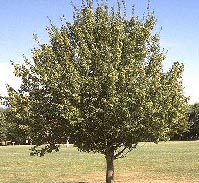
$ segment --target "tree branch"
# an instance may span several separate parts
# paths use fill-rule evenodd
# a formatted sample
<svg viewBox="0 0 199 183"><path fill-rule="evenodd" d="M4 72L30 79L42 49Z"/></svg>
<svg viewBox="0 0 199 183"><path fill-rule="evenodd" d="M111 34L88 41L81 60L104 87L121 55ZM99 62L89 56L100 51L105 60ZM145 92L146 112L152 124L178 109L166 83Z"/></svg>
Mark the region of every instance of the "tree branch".
<svg viewBox="0 0 199 183"><path fill-rule="evenodd" d="M127 149L127 147L125 147L115 155L114 155L114 159L119 159L119 158L123 158L126 157L126 155L134 148L136 148L137 145L137 143L133 145L132 145L132 147L128 149L128 151L126 151L126 152L125 151ZM125 153L124 152L125 152ZM124 153L124 154L123 153ZM123 154L123 155L122 155Z"/></svg>
<svg viewBox="0 0 199 183"><path fill-rule="evenodd" d="M114 155L114 159L122 158L123 157L122 153L127 149L126 147L120 151L116 154ZM122 156L121 157L121 155L122 155Z"/></svg>

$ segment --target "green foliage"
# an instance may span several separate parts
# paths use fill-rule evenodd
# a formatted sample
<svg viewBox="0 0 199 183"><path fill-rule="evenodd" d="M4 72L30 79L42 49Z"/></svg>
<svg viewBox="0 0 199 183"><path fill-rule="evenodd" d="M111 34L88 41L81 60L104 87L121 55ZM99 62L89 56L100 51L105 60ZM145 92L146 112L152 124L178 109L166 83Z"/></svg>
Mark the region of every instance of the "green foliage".
<svg viewBox="0 0 199 183"><path fill-rule="evenodd" d="M199 123L199 103L196 103L192 105L191 104L189 112L190 120L191 121L194 123Z"/></svg>
<svg viewBox="0 0 199 183"><path fill-rule="evenodd" d="M7 136L7 128L5 120L4 113L3 114L4 110L2 109L1 108L0 115L0 141L5 140Z"/></svg>
<svg viewBox="0 0 199 183"><path fill-rule="evenodd" d="M51 153L54 149L57 153L59 150L59 145L53 145L55 144L51 145L47 145L44 147L40 149L37 149L37 146L34 146L30 148L31 152L30 155L33 156L35 155L40 156L40 157L45 155L45 153Z"/></svg>
<svg viewBox="0 0 199 183"><path fill-rule="evenodd" d="M25 143L25 140L29 138L28 135L29 130L27 126L24 125L17 122L18 121L13 121L15 118L12 117L9 109L3 109L2 107L0 114L0 140L3 141L14 141L18 143Z"/></svg>
<svg viewBox="0 0 199 183"><path fill-rule="evenodd" d="M80 10L76 10L75 18L73 23L63 22L61 29L53 25L47 28L50 40L49 44L44 44L38 43L38 48L33 48L33 63L30 63L26 57L23 65L14 65L16 76L22 78L22 84L20 90L16 91L10 87L8 87L9 96L7 100L11 112L10 116L21 124L28 126L31 130L33 140L36 145L40 145L46 143L52 144L66 142L68 135L72 137L76 146L81 150L89 152L92 151L106 154L110 149L116 151L121 147L131 150L140 141L151 141L158 142L160 138L165 141L169 133L177 132L180 127L183 131L186 126L185 114L187 109L187 99L183 94L182 79L183 65L176 61L168 72L163 71L162 66L165 56L160 47L158 34L152 34L156 21L153 13L146 16L141 20L134 16L129 19L122 16L120 12L113 11L109 12L108 5L100 5L94 8L91 2L87 6L83 6Z"/></svg>
<svg viewBox="0 0 199 183"><path fill-rule="evenodd" d="M170 139L173 140L197 140L199 137L199 103L195 103L195 104L190 105L187 111L187 116L189 123L189 127L187 131L185 132L177 133L179 134L174 134L174 136Z"/></svg>
<svg viewBox="0 0 199 183"><path fill-rule="evenodd" d="M118 11L110 10L106 4L98 5L94 7L93 3L87 0L87 4L79 9L75 10L73 23L66 22L63 20L61 28L52 25L47 28L49 36L49 44L43 44L38 41L38 47L33 49L32 56L33 62L31 62L25 57L23 65L14 64L15 70L15 75L23 80L19 91L15 91L12 87L8 87L9 96L7 99L7 103L10 108L10 117L20 124L27 126L30 130L32 139L35 145L49 144L53 146L58 143L65 143L70 136L73 140L74 144L82 151L89 152L99 152L112 159L116 159L120 157L124 157L126 152L131 151L141 141L150 141L157 142L160 140L167 140L168 136L179 131L184 131L187 127L186 110L187 112L187 99L183 94L182 77L183 65L178 62L174 63L169 71L163 71L163 62L166 56L160 46L159 39L159 34L153 34L156 21L154 14L148 14L141 19L137 17L133 16L129 19L122 15L119 4Z"/></svg>
<svg viewBox="0 0 199 183"><path fill-rule="evenodd" d="M199 103L194 103L196 104L190 105L190 108L188 112L189 116L190 127L189 132L184 134L184 136L188 139L198 139L199 133Z"/></svg>

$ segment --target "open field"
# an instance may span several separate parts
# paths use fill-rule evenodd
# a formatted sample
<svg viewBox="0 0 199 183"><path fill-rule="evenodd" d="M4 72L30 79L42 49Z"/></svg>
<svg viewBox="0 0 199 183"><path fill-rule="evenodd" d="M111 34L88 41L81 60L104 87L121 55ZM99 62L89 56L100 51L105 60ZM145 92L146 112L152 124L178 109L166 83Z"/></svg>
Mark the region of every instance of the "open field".
<svg viewBox="0 0 199 183"><path fill-rule="evenodd" d="M62 147L60 151L61 152L48 154L44 157L36 157L29 156L29 150L30 146L9 146L5 147L0 147L0 183L61 183L65 182L86 183L90 183L94 182L99 183L104 183L105 173L105 160L103 156L99 154L80 153L73 147L66 148ZM199 182L199 141L191 141L189 142L171 142L161 143L157 145L152 143L141 143L135 150L128 154L126 158L117 160L115 163L115 183L137 183L142 182L146 183L150 182L159 183L169 183L186 182L190 183Z"/></svg>

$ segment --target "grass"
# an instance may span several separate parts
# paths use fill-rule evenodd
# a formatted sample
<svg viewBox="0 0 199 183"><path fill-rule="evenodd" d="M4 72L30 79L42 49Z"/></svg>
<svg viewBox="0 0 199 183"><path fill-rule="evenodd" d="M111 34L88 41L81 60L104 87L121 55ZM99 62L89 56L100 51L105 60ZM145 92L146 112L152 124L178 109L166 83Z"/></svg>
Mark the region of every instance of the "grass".
<svg viewBox="0 0 199 183"><path fill-rule="evenodd" d="M42 157L36 157L29 156L29 146L8 146L4 147L0 147L0 183L50 183L73 182L77 183L82 182L89 182L104 183L105 167L105 160L103 156L99 154L92 154L78 152L73 146L68 148L62 147L59 153L52 153ZM134 150L128 154L126 158L120 159L115 162L115 181L116 183L161 182L191 182L199 182L199 141L190 141L188 142L171 142L161 143L157 145L152 143L142 143Z"/></svg>

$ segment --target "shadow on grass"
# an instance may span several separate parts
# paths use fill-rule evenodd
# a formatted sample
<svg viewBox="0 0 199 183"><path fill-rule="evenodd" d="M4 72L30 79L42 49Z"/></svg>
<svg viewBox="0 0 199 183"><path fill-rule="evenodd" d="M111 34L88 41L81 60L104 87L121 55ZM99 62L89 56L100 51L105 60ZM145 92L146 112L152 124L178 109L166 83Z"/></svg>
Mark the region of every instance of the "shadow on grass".
<svg viewBox="0 0 199 183"><path fill-rule="evenodd" d="M98 183L96 182L55 182L58 183Z"/></svg>
<svg viewBox="0 0 199 183"><path fill-rule="evenodd" d="M98 183L96 182L55 182L58 183Z"/></svg>

